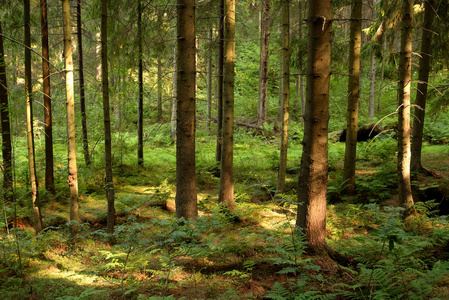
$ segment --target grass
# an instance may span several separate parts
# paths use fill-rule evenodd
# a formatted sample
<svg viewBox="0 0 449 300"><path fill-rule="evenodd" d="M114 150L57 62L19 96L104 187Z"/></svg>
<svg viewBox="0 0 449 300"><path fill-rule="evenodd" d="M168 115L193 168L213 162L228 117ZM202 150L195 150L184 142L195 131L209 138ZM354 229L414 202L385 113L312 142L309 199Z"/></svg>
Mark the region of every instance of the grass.
<svg viewBox="0 0 449 300"><path fill-rule="evenodd" d="M175 174L175 149L171 141L159 136L168 130L164 126L151 129L155 134L146 139L144 167L137 166L133 144L135 138L131 133L120 139L115 139L114 172L117 218L116 243L112 245L104 231L106 216L106 197L103 188L102 145L97 145L93 152L94 165L88 168L83 165L82 157L78 156L82 226L81 232L75 237L69 234L67 193L65 183L65 150L63 144L55 145L57 197L43 193L43 219L48 229L36 236L30 226L26 170L25 141L16 138L16 194L19 198L17 209L22 228L6 231L3 218L0 239L1 273L0 282L0 298L8 299L261 299L265 296L274 299L311 299L315 297L341 299L430 298L448 299L449 280L448 219L432 212L432 205L421 205L421 212L403 224L398 217L398 210L384 204L394 204L395 188L394 140L386 139L359 145L358 180L358 196L354 199L341 194L342 144L329 144L329 199L338 199L327 207L328 244L351 259L348 266L340 266L328 258L307 256L303 251L305 244L301 236L291 235L296 216L295 193L301 148L298 139L290 142L286 193L274 197L277 176L278 142L238 128L235 149L235 195L241 222L237 222L217 204L218 179L215 169L215 137L202 133L197 141L197 168L199 219L179 225L174 218ZM449 166L447 146L425 144L423 151L424 164L443 174ZM9 221L13 214L14 205L3 206ZM442 184L444 179L430 179L433 185ZM42 145L37 143L37 151L42 155ZM40 174L44 166L38 165Z"/></svg>

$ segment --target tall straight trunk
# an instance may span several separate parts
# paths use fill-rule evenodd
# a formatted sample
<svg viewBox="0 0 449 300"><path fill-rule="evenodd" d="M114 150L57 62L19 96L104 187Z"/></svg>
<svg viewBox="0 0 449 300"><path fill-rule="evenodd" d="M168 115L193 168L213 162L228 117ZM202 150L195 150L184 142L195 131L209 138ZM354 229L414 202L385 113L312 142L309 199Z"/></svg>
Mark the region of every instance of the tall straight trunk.
<svg viewBox="0 0 449 300"><path fill-rule="evenodd" d="M89 166L91 163L89 152L88 142L87 123L87 119L85 99L84 67L83 47L82 36L82 30L81 7L81 0L77 0L77 34L78 52L79 74L80 100L81 123L82 127L82 135L84 158L86 166Z"/></svg>
<svg viewBox="0 0 449 300"><path fill-rule="evenodd" d="M25 56L25 78L26 100L27 131L28 151L28 156L29 164L32 205L34 220L34 227L37 233L42 230L42 219L40 209L38 190L38 184L36 171L34 139L33 122L33 108L32 106L33 102L32 87L31 64L31 39L30 6L30 0L24 0L24 18L25 30L24 34Z"/></svg>
<svg viewBox="0 0 449 300"><path fill-rule="evenodd" d="M304 77L306 77L302 74L304 71L304 60L302 51L300 51L299 54L298 60L300 76L299 74L299 90L300 110L301 125L304 125L304 120L305 100ZM299 40L302 40L304 35L302 23L304 18L305 17L302 17L308 15L306 14L307 6L305 2L302 2L305 0L300 0L299 5Z"/></svg>
<svg viewBox="0 0 449 300"><path fill-rule="evenodd" d="M377 111L380 112L381 110L382 97L382 93L384 82L385 63L386 61L385 57L386 55L385 43L385 39L382 39L381 44L382 54L381 67L381 71L380 86L377 99Z"/></svg>
<svg viewBox="0 0 449 300"><path fill-rule="evenodd" d="M286 173L287 159L288 139L289 117L289 101L290 91L289 93L290 85L289 86L290 78L290 32L289 34L290 26L290 19L289 14L290 4L290 0L282 0L282 9L281 16L282 20L281 31L281 37L282 41L281 50L281 60L279 92L279 101L282 105L283 110L282 115L282 130L281 137L280 162L278 176L277 191L283 193L284 189Z"/></svg>
<svg viewBox="0 0 449 300"><path fill-rule="evenodd" d="M234 210L236 206L234 199L233 163L233 146L234 134L233 130L234 122L234 79L235 57L235 0L226 0L226 7L224 45L225 52L224 63L223 105L222 151L221 156L220 188L219 193L219 201L229 209Z"/></svg>
<svg viewBox="0 0 449 300"><path fill-rule="evenodd" d="M108 0L101 0L101 60L102 82L103 104L104 131L105 151L105 185L107 200L107 232L114 233L115 211L114 203L115 195L113 180L112 165L112 150L111 127L110 109L109 90L108 67L107 31L108 9Z"/></svg>
<svg viewBox="0 0 449 300"><path fill-rule="evenodd" d="M176 44L174 48L173 63L174 61L173 68L173 96L172 100L171 119L171 135L173 140L176 140L176 121L177 115L176 117L177 111L177 82L176 84L177 78L177 66L176 68L177 62L177 46ZM175 29L175 36L177 34Z"/></svg>
<svg viewBox="0 0 449 300"><path fill-rule="evenodd" d="M399 202L402 206L406 206L405 216L409 215L412 211L413 199L412 195L410 167L411 154L410 135L411 131L410 124L410 91L411 87L412 47L412 28L413 8L414 0L404 0L402 8L401 47L399 69L398 94L398 183Z"/></svg>
<svg viewBox="0 0 449 300"><path fill-rule="evenodd" d="M5 202L12 202L13 198L13 187L12 164L12 154L11 131L11 127L9 115L9 107L7 85L5 55L3 43L2 28L2 23L0 19L0 118L1 122L2 144L3 170L3 194Z"/></svg>
<svg viewBox="0 0 449 300"><path fill-rule="evenodd" d="M137 33L138 45L138 83L139 87L138 104L138 152L138 165L143 165L144 160L143 149L143 55L142 32L142 4L140 0L138 2L138 18L137 25L138 29Z"/></svg>
<svg viewBox="0 0 449 300"><path fill-rule="evenodd" d="M196 72L195 59L196 48L195 43L195 0L177 0L177 91L177 131L176 154L176 171L177 189L175 201L176 205L176 218L193 218L198 216L195 166L195 109L196 105L195 90L195 76Z"/></svg>
<svg viewBox="0 0 449 300"><path fill-rule="evenodd" d="M375 52L374 50L371 51L370 64L370 69L369 73L370 81L370 89L369 98L368 113L370 118L373 119L375 116L375 105L376 85L376 68L377 70Z"/></svg>
<svg viewBox="0 0 449 300"><path fill-rule="evenodd" d="M260 125L267 121L267 103L268 81L268 71L269 49L269 37L270 33L269 29L270 15L270 0L261 0L261 10L260 33L260 53L259 76L259 85L258 108L258 124Z"/></svg>
<svg viewBox="0 0 449 300"><path fill-rule="evenodd" d="M355 191L355 173L357 141L359 103L360 97L360 55L361 51L362 17L362 0L352 0L350 36L349 53L349 69L348 92L347 124L346 135L346 141L345 156L343 172L343 181L347 182L346 192L352 195Z"/></svg>
<svg viewBox="0 0 449 300"><path fill-rule="evenodd" d="M157 99L158 121L161 121L162 119L163 114L162 107L162 62L161 55L159 52L159 55L157 59Z"/></svg>
<svg viewBox="0 0 449 300"><path fill-rule="evenodd" d="M212 89L213 91L212 83L212 79L213 75L212 66L212 27L210 27L208 34L209 52L207 55L207 102L206 113L207 117L206 124L206 131L210 131L211 118L212 104Z"/></svg>
<svg viewBox="0 0 449 300"><path fill-rule="evenodd" d="M217 70L218 74L217 89L217 133L216 156L216 162L221 162L222 142L223 113L223 90L224 78L223 74L224 70L224 36L225 20L224 11L225 5L224 0L219 0L219 21L218 44L218 63Z"/></svg>
<svg viewBox="0 0 449 300"><path fill-rule="evenodd" d="M411 155L411 172L416 175L422 168L421 157L422 145L423 131L428 84L430 68L432 41L432 26L434 15L434 0L427 0L424 5L425 9L424 23L423 27L421 49L421 56L419 65L418 84L415 102L414 119L412 132Z"/></svg>
<svg viewBox="0 0 449 300"><path fill-rule="evenodd" d="M329 92L331 49L331 36L332 4L331 0L309 2L308 21L308 44L307 85L307 95L305 111L304 136L298 188L298 210L296 226L304 230L308 243L308 247L313 251L320 252L324 250L326 246L325 240L326 234L326 199L328 176L328 132L329 110Z"/></svg>
<svg viewBox="0 0 449 300"><path fill-rule="evenodd" d="M67 181L70 191L70 220L80 222L79 213L78 182L77 172L76 151L75 124L74 86L73 71L72 48L71 25L70 4L70 0L63 0L62 3L63 23L64 37L64 48L65 70L66 92L67 129L68 141L68 177ZM78 227L75 223L72 227L72 232L77 231Z"/></svg>
<svg viewBox="0 0 449 300"><path fill-rule="evenodd" d="M50 80L49 57L48 32L47 11L47 0L40 0L41 16L41 23L42 59L43 81L44 114L45 134L45 189L52 194L55 194L54 179L53 149L52 120L51 95L50 92Z"/></svg>

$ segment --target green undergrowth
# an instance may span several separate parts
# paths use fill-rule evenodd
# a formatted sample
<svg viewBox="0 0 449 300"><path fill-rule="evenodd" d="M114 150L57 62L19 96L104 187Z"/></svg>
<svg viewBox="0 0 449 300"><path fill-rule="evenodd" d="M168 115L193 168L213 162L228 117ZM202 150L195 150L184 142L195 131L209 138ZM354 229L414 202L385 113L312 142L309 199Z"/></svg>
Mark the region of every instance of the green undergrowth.
<svg viewBox="0 0 449 300"><path fill-rule="evenodd" d="M22 147L16 147L16 203L2 204L0 243L0 299L198 299L324 299L449 299L449 219L439 213L442 204L435 198L416 203L417 214L404 221L400 218L401 210L395 201L397 181L395 158L395 140L388 136L358 145L357 195L349 197L343 193L345 185L341 178L344 143L329 144L329 172L327 226L327 244L347 259L340 265L327 256L311 256L305 251L307 244L302 233L294 228L296 217L296 191L301 151L300 140L291 136L285 194L276 194L276 183L279 146L276 136L270 138L242 128L236 129L235 164L235 196L238 212L230 212L217 203L219 180L215 158L216 138L212 135L201 133L196 144L199 218L192 220L174 219L175 175L175 148L172 142L157 136L169 134L169 127L152 125L153 135L147 137L144 166L136 166L132 135L123 136L114 156L114 180L116 192L116 226L113 238L104 231L106 223L106 203L100 145L93 151L93 165L85 167L79 158L80 210L82 221L78 234L71 236L68 209L68 196L64 182L66 174L65 163L59 162L56 167L57 195L48 195L41 189L45 230L36 236L30 221L29 193L26 188L26 155ZM423 162L444 176L449 166L447 145L424 145ZM441 189L447 183L444 178L426 178L414 185L422 192ZM56 146L56 157L64 157L64 147ZM11 224L14 213L17 217L17 229Z"/></svg>

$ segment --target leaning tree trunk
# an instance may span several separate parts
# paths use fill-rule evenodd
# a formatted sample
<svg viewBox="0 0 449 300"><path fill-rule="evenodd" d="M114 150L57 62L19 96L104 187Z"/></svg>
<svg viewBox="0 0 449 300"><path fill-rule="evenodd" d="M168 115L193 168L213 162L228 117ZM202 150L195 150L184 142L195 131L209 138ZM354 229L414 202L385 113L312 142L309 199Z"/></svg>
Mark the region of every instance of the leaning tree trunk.
<svg viewBox="0 0 449 300"><path fill-rule="evenodd" d="M70 191L70 220L80 222L79 213L78 182L77 172L76 151L75 124L74 86L73 71L72 48L71 25L70 4L70 0L62 0L64 39L64 48L65 70L66 94L67 126L68 144L68 177L67 181ZM72 226L72 232L76 232L78 229L77 223Z"/></svg>
<svg viewBox="0 0 449 300"><path fill-rule="evenodd" d="M326 246L325 240L326 234L326 199L328 176L328 132L329 110L329 92L331 49L331 33L332 9L331 0L323 0L321 1L311 1L309 5L308 20L308 41L309 45L308 52L307 77L307 96L304 118L305 116L303 147L298 186L298 210L296 226L304 230L310 251L323 252Z"/></svg>
<svg viewBox="0 0 449 300"><path fill-rule="evenodd" d="M84 67L83 47L82 38L82 31L81 8L81 0L77 0L77 35L78 51L79 73L80 101L81 124L82 126L82 135L84 158L86 166L89 166L91 163L89 152L88 142L87 125L87 119L85 99Z"/></svg>
<svg viewBox="0 0 449 300"><path fill-rule="evenodd" d="M260 53L259 76L259 86L258 109L258 124L261 125L267 120L267 103L268 81L268 71L269 49L269 37L270 33L269 29L270 17L270 4L269 0L261 0L261 19L260 46Z"/></svg>
<svg viewBox="0 0 449 300"><path fill-rule="evenodd" d="M225 26L224 5L224 0L219 0L219 16L218 49L218 63L217 70L218 74L217 89L217 132L216 155L216 162L221 162L222 140L223 114L223 87L224 79L223 75L224 69L224 30Z"/></svg>
<svg viewBox="0 0 449 300"><path fill-rule="evenodd" d="M12 154L11 132L11 128L9 114L9 109L7 85L5 54L3 44L2 27L2 23L0 20L0 107L2 142L3 171L3 193L5 202L12 202L13 198Z"/></svg>
<svg viewBox="0 0 449 300"><path fill-rule="evenodd" d="M402 9L401 48L399 68L398 95L398 181L398 195L399 202L402 206L406 206L405 216L409 215L412 211L413 200L411 184L410 167L411 152L410 137L411 130L410 125L410 100L412 56L412 28L413 8L414 0L404 0Z"/></svg>
<svg viewBox="0 0 449 300"><path fill-rule="evenodd" d="M434 15L434 0L427 0L425 3L425 10L424 23L422 35L421 52L421 56L419 65L418 84L415 103L413 128L412 131L411 156L411 172L415 175L422 170L421 156L423 132L427 94L428 83L430 67L432 40L432 26Z"/></svg>
<svg viewBox="0 0 449 300"><path fill-rule="evenodd" d="M30 0L24 0L24 16L25 32L24 36L25 40L24 44L25 46L25 77L26 99L27 132L28 150L28 155L30 175L32 206L34 218L34 227L37 233L42 231L42 218L40 210L38 190L38 184L36 171L34 139L33 122L33 109L32 105L33 101L32 92L31 59L31 38L30 7Z"/></svg>
<svg viewBox="0 0 449 300"><path fill-rule="evenodd" d="M350 35L349 54L349 70L348 93L347 123L345 156L343 172L343 181L347 182L346 192L352 195L355 191L355 174L356 156L357 142L358 120L358 116L360 93L360 55L361 51L362 15L362 0L352 0Z"/></svg>
<svg viewBox="0 0 449 300"><path fill-rule="evenodd" d="M107 199L107 232L112 233L114 232L115 215L114 198L115 191L114 190L112 167L112 150L111 127L109 92L108 65L107 44L107 34L108 4L108 0L101 0L101 9L102 13L101 18L101 55L102 77L103 108L105 151L105 184Z"/></svg>
<svg viewBox="0 0 449 300"><path fill-rule="evenodd" d="M233 129L234 123L234 80L235 58L235 0L226 0L226 15L225 19L224 50L225 54L224 61L224 75L223 98L223 117L222 142L221 165L220 179L219 202L231 210L234 210L236 206L234 198L233 163L233 147L234 133Z"/></svg>
<svg viewBox="0 0 449 300"><path fill-rule="evenodd" d="M286 174L287 158L288 140L289 116L289 110L290 84L289 86L290 78L290 36L289 32L290 28L290 18L289 16L290 0L282 0L282 9L281 16L282 20L281 31L281 60L279 92L279 101L282 105L282 126L280 156L280 162L278 176L277 191L283 194Z"/></svg>
<svg viewBox="0 0 449 300"><path fill-rule="evenodd" d="M53 148L52 121L52 113L51 102L50 85L49 52L48 35L47 0L40 0L41 16L41 23L42 59L43 81L44 114L45 134L45 187L48 192L52 194L55 194L54 179Z"/></svg>
<svg viewBox="0 0 449 300"><path fill-rule="evenodd" d="M193 218L198 216L195 166L195 109L196 105L195 90L195 82L196 64L195 55L196 51L195 42L195 0L177 0L177 104L177 131L176 154L176 180L177 188L175 201L176 205L176 218Z"/></svg>
<svg viewBox="0 0 449 300"><path fill-rule="evenodd" d="M138 150L138 165L143 165L144 160L143 149L143 56L142 33L142 4L140 0L138 2L138 18L137 25L138 29L137 33L138 45L138 83L139 87L138 102Z"/></svg>

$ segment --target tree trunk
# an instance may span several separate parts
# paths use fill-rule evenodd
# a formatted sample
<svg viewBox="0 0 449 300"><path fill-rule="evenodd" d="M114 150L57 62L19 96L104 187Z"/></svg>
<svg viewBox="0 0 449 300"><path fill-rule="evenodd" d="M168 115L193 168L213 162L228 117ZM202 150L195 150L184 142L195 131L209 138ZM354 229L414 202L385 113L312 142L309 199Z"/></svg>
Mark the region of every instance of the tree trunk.
<svg viewBox="0 0 449 300"><path fill-rule="evenodd" d="M212 27L210 27L208 34L208 41L209 45L208 49L209 49L207 56L207 104L206 113L207 117L206 124L206 131L210 131L211 118L212 102L212 89L213 91L212 82L213 73L212 68Z"/></svg>
<svg viewBox="0 0 449 300"><path fill-rule="evenodd" d="M370 85L369 102L369 106L368 108L369 112L369 116L372 120L375 116L375 103L376 83L376 68L377 70L375 52L374 50L371 51L370 64L370 71L369 75L370 79Z"/></svg>
<svg viewBox="0 0 449 300"><path fill-rule="evenodd" d="M360 61L361 45L362 23L362 0L352 0L350 35L349 54L349 70L348 93L347 123L345 156L343 174L343 181L347 182L346 192L349 194L354 194L355 190L355 176L356 154L357 142L358 120L358 116L360 93Z"/></svg>
<svg viewBox="0 0 449 300"><path fill-rule="evenodd" d="M30 0L24 0L24 17L25 31L24 35L25 55L25 77L26 99L27 132L28 149L28 153L30 176L31 191L33 215L34 215L34 228L38 234L42 230L42 215L41 217L38 189L38 184L36 171L34 139L33 120L33 108L32 106L33 102L32 87L31 64L31 38L30 7Z"/></svg>
<svg viewBox="0 0 449 300"><path fill-rule="evenodd" d="M84 67L83 47L82 36L82 30L81 7L81 0L77 0L77 34L78 52L79 74L80 96L80 110L81 116L82 134L83 146L84 158L86 166L89 166L91 163L89 152L88 140L87 127L87 119L85 99Z"/></svg>
<svg viewBox="0 0 449 300"><path fill-rule="evenodd" d="M173 68L173 96L172 100L171 119L171 135L173 140L176 140L176 135L177 105L177 46L176 44L174 48L173 63L174 61ZM175 29L175 31L175 37L177 34Z"/></svg>
<svg viewBox="0 0 449 300"><path fill-rule="evenodd" d="M418 84L415 103L413 128L412 131L411 156L411 172L415 175L422 170L421 156L423 132L427 94L431 55L432 41L432 26L434 15L434 0L427 0L425 3L425 10L424 23L422 35L421 52L421 56L419 65Z"/></svg>
<svg viewBox="0 0 449 300"><path fill-rule="evenodd" d="M177 189L175 201L176 205L176 218L193 218L198 215L195 167L195 76L196 71L195 62L195 55L196 51L195 42L195 0L177 0L177 109L177 131L176 154L176 171Z"/></svg>
<svg viewBox="0 0 449 300"><path fill-rule="evenodd" d="M305 101L304 76L304 75L301 74L304 73L304 62L303 53L301 50L299 53L298 62L300 75L299 76L299 88L300 108L301 112L300 110L301 125L304 125L304 121ZM306 14L307 4L303 2L305 0L300 0L299 5L299 38L301 41L304 37L302 24L304 17L302 17L308 15Z"/></svg>
<svg viewBox="0 0 449 300"><path fill-rule="evenodd" d="M114 201L115 196L112 167L112 150L111 127L110 111L109 88L108 67L107 32L108 10L108 0L101 0L101 62L103 103L104 128L105 154L105 186L107 198L107 233L114 233L115 213Z"/></svg>
<svg viewBox="0 0 449 300"><path fill-rule="evenodd" d="M330 65L331 55L331 31L332 9L331 0L311 1L309 5L308 20L308 42L307 87L303 147L298 186L298 210L296 226L304 230L309 248L313 251L320 252L325 249L326 225L326 199L328 175L328 158L327 154L328 144L329 98Z"/></svg>
<svg viewBox="0 0 449 300"><path fill-rule="evenodd" d="M231 210L234 210L236 206L234 199L233 163L233 146L234 134L233 130L234 122L234 79L235 57L235 0L226 0L225 34L224 35L225 48L224 67L223 102L223 125L222 142L221 165L220 181L219 202Z"/></svg>
<svg viewBox="0 0 449 300"><path fill-rule="evenodd" d="M5 55L3 43L2 28L2 23L0 19L0 107L2 142L3 173L3 195L5 202L13 202L13 192L12 159L11 127L10 123L7 84L6 70Z"/></svg>
<svg viewBox="0 0 449 300"><path fill-rule="evenodd" d="M43 81L44 114L45 134L45 187L48 192L52 194L55 194L54 179L53 150L52 120L51 96L50 91L50 80L49 57L48 32L47 11L47 0L40 0L41 16L41 23L42 59Z"/></svg>
<svg viewBox="0 0 449 300"><path fill-rule="evenodd" d="M216 156L216 162L221 162L222 140L223 114L223 87L224 79L223 75L224 69L224 27L225 29L224 2L226 0L219 0L219 22L218 45L218 65L217 70L218 74L217 91L217 133Z"/></svg>
<svg viewBox="0 0 449 300"><path fill-rule="evenodd" d="M138 44L138 83L139 87L138 104L138 165L143 165L144 160L143 151L143 58L142 35L142 4L140 0L138 2L138 19L137 24L138 30L137 34Z"/></svg>
<svg viewBox="0 0 449 300"><path fill-rule="evenodd" d="M162 53L160 53L158 54L157 63L157 106L158 114L157 118L159 122L162 121L163 114L162 107L162 61L161 57Z"/></svg>
<svg viewBox="0 0 449 300"><path fill-rule="evenodd" d="M290 84L289 86L290 78L290 32L289 34L290 26L290 19L289 14L290 4L290 0L282 0L281 17L282 21L281 28L281 59L279 93L279 103L282 103L282 126L280 156L280 162L278 176L277 191L283 194L286 174L287 158L288 140L289 116L289 108Z"/></svg>
<svg viewBox="0 0 449 300"><path fill-rule="evenodd" d="M413 8L414 0L404 0L402 9L401 48L399 68L398 97L398 184L399 202L402 206L406 206L405 216L409 215L412 211L413 199L412 195L410 171L411 148L410 141L410 91L411 87L412 47L412 28Z"/></svg>
<svg viewBox="0 0 449 300"><path fill-rule="evenodd" d="M74 86L72 53L71 30L70 1L68 0L63 0L62 3L63 14L64 42L65 75L66 89L67 128L68 138L68 177L67 181L70 191L70 220L80 222L79 213L78 182L77 172L76 151L75 124ZM78 229L77 223L72 226L72 232L76 232Z"/></svg>
<svg viewBox="0 0 449 300"><path fill-rule="evenodd" d="M261 0L261 15L260 30L261 28L260 37L260 54L259 77L259 86L258 109L258 124L261 125L267 120L267 103L268 81L268 72L269 50L269 37L270 33L269 29L270 15L270 4L269 0Z"/></svg>

